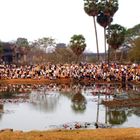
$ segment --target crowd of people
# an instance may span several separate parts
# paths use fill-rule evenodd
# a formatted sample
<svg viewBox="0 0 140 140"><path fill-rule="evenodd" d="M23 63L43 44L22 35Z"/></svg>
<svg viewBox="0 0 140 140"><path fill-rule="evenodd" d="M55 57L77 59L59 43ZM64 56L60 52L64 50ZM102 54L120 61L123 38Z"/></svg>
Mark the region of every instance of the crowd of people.
<svg viewBox="0 0 140 140"><path fill-rule="evenodd" d="M87 63L73 64L53 64L49 63L45 65L32 65L18 66L14 64L8 65L0 65L0 79L28 79L26 78L35 79L49 79L51 80L64 78L79 79L77 80L87 79L97 81L108 81L106 82L113 81L124 81L122 82L129 81L139 81L140 79L140 69L139 65L134 64L130 65L126 65L110 64L110 65L102 63L100 64L91 64Z"/></svg>

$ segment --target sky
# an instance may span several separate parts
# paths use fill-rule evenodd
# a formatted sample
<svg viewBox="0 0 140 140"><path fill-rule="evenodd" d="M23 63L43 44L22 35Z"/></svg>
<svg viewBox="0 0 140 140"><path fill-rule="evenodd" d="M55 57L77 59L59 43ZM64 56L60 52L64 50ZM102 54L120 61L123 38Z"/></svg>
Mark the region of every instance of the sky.
<svg viewBox="0 0 140 140"><path fill-rule="evenodd" d="M32 41L44 37L51 37L55 39L57 43L64 43L68 44L71 37L75 34L81 34L85 37L87 46L86 51L96 52L96 45L94 29L93 18L89 16L85 13L83 8L84 4L83 0L0 0L0 41L11 41L15 40L19 37L23 37L28 39L28 41ZM119 9L114 16L113 20L113 24L117 23L127 28L130 28L140 23L140 0L119 0ZM99 43L99 48L100 52L104 52L104 41L103 36L104 38L103 28L97 24Z"/></svg>

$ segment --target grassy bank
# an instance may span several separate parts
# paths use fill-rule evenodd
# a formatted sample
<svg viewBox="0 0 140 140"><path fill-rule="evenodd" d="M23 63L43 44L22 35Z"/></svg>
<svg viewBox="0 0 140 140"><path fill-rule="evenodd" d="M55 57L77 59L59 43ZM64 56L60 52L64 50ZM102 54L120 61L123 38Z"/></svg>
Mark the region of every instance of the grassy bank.
<svg viewBox="0 0 140 140"><path fill-rule="evenodd" d="M19 131L11 132L6 131L4 132L0 132L0 140L140 140L140 128L125 128L121 129L116 128L112 129L105 129L87 130L74 130L60 131L62 130L54 131L40 131L22 132L17 132Z"/></svg>

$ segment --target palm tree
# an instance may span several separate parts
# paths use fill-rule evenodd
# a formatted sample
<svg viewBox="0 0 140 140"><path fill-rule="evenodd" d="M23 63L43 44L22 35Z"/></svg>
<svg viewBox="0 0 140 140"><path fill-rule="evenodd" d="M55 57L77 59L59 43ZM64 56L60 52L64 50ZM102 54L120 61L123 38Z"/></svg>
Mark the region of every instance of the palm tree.
<svg viewBox="0 0 140 140"><path fill-rule="evenodd" d="M73 52L77 57L76 63L77 63L81 54L82 54L86 47L85 39L83 35L73 35L71 38L70 43L70 47Z"/></svg>
<svg viewBox="0 0 140 140"><path fill-rule="evenodd" d="M126 29L122 26L118 24L111 24L113 25L109 25L111 26L107 28L107 32L108 31L106 35L107 39L107 43L114 49L115 49L115 61L116 59L116 49L117 49L123 44L125 39Z"/></svg>
<svg viewBox="0 0 140 140"><path fill-rule="evenodd" d="M109 27L112 21L113 21L113 17L116 12L118 9L118 0L100 0L99 4L98 2L98 7L99 11L97 17L97 21L99 24L100 25L104 28L104 37L105 53L105 62L106 60L106 28L108 25Z"/></svg>
<svg viewBox="0 0 140 140"><path fill-rule="evenodd" d="M97 59L99 60L100 59L99 52L98 38L97 34L97 30L95 18L98 14L98 0L84 0L84 9L85 11L88 15L93 17L94 26L95 32L96 41L97 53Z"/></svg>
<svg viewBox="0 0 140 140"><path fill-rule="evenodd" d="M86 109L86 103L87 103L85 98L81 93L79 90L75 95L74 93L74 96L72 98L72 107L75 111L82 112Z"/></svg>

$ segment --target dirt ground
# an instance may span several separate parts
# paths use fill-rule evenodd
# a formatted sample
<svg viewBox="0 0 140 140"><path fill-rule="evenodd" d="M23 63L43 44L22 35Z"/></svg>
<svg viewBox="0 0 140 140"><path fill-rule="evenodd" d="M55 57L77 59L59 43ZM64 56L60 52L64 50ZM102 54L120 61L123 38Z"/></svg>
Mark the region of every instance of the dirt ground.
<svg viewBox="0 0 140 140"><path fill-rule="evenodd" d="M22 132L18 131L10 132L8 131L0 132L0 140L140 140L140 128L125 128L117 129L119 128L114 128L112 129L105 129L87 130L70 130L64 131L60 130L52 131L38 131Z"/></svg>

